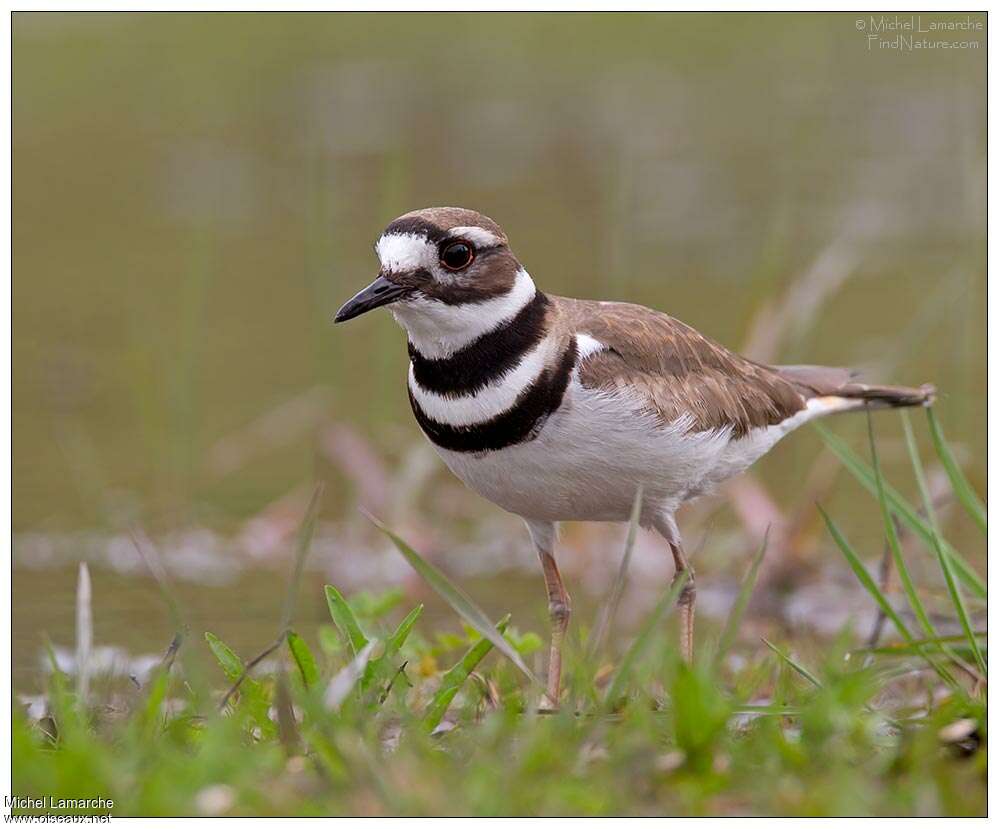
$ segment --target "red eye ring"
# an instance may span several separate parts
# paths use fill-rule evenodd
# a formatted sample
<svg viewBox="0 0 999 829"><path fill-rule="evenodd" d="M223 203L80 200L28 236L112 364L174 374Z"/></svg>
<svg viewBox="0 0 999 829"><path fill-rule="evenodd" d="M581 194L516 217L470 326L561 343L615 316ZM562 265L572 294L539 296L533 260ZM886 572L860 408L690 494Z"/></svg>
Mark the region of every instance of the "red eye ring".
<svg viewBox="0 0 999 829"><path fill-rule="evenodd" d="M474 261L475 253L473 246L469 242L460 239L449 242L440 252L440 263L446 269L452 271L458 271L468 267Z"/></svg>

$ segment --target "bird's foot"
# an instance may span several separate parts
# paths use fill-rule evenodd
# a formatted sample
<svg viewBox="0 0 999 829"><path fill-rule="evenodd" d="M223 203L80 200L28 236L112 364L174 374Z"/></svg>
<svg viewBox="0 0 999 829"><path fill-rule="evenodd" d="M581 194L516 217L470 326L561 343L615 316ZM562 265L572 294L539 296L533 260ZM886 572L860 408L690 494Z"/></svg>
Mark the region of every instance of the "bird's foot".
<svg viewBox="0 0 999 829"><path fill-rule="evenodd" d="M557 700L553 700L547 691L542 697L539 703L537 711L540 714L551 714L556 713L561 709Z"/></svg>

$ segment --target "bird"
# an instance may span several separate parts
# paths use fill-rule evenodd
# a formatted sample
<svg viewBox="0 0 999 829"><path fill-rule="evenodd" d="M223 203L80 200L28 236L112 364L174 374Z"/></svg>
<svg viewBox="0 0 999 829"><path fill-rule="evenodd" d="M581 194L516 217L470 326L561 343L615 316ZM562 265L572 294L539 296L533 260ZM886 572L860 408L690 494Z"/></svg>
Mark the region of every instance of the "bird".
<svg viewBox="0 0 999 829"><path fill-rule="evenodd" d="M408 336L408 397L418 425L449 469L470 489L524 521L540 562L546 587L551 631L546 684L546 703L559 707L563 645L572 605L554 556L559 521L628 522L639 497L638 522L661 536L672 555L676 579L683 579L677 599L681 656L693 660L696 586L675 517L679 507L745 470L792 430L818 417L854 410L932 405L934 386L907 387L864 384L849 369L809 365L769 366L740 356L668 314L633 303L568 298L543 292L516 257L502 228L487 216L466 208L432 207L406 213L388 224L374 245L380 267L377 277L335 312L336 324L386 306Z"/></svg>

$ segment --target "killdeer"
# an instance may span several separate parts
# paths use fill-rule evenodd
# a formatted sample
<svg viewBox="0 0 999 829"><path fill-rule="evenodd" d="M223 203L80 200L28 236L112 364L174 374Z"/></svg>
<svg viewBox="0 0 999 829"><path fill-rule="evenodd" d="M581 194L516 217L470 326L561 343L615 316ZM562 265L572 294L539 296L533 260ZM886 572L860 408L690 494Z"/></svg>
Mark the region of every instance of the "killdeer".
<svg viewBox="0 0 999 829"><path fill-rule="evenodd" d="M547 692L552 704L559 700L562 641L569 621L570 602L553 555L557 521L627 521L641 486L640 525L657 530L671 549L677 575L688 572L678 600L683 656L692 659L695 587L674 515L682 504L746 469L791 430L819 416L856 409L929 405L935 390L861 384L846 369L811 366L766 366L741 357L664 313L634 304L573 299L544 294L515 257L501 228L487 217L466 208L429 208L408 213L390 223L374 246L381 266L377 279L339 308L336 323L386 305L409 336L409 399L418 424L452 472L474 491L525 521L543 568L552 627Z"/></svg>

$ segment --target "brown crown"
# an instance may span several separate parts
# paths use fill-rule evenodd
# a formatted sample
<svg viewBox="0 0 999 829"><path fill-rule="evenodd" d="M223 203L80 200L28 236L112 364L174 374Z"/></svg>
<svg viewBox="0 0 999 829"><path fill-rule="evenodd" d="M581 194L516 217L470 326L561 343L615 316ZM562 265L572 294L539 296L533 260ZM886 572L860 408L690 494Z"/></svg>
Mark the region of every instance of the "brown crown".
<svg viewBox="0 0 999 829"><path fill-rule="evenodd" d="M385 230L385 233L419 233L432 238L443 235L455 227L479 227L499 237L504 243L508 241L502 229L491 219L473 210L454 207L432 207L409 212L393 220Z"/></svg>

